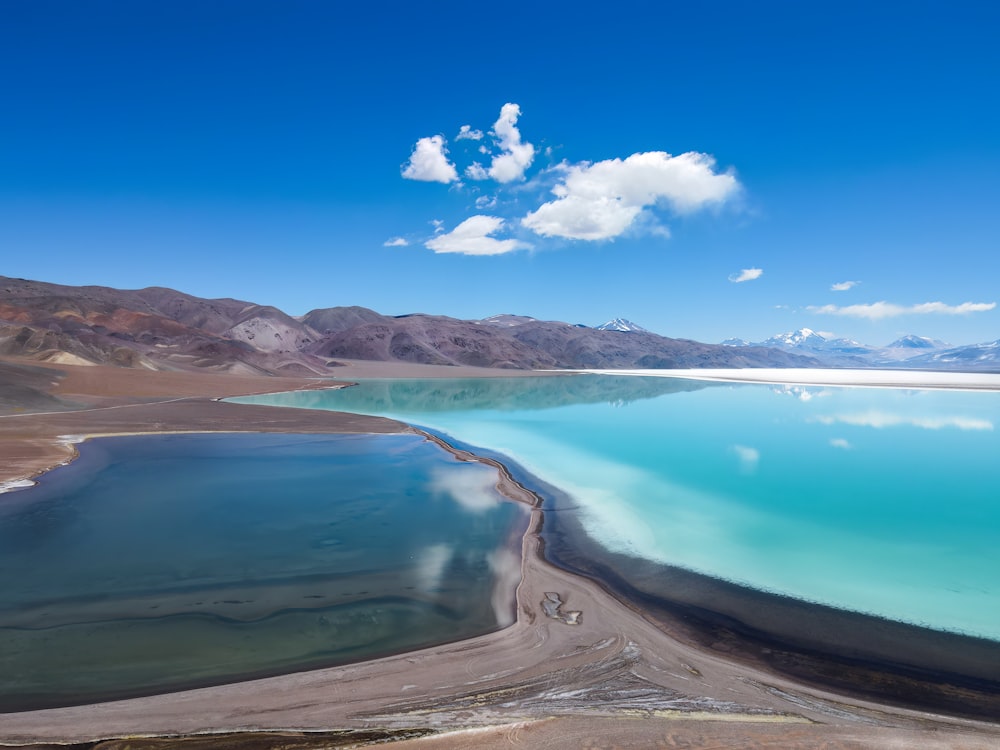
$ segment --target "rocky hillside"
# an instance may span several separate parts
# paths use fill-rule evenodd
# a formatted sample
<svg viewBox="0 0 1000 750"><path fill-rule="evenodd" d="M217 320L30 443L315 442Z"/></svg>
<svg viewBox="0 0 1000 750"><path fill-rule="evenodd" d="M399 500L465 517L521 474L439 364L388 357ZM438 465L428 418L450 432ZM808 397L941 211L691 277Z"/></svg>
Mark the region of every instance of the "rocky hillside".
<svg viewBox="0 0 1000 750"><path fill-rule="evenodd" d="M728 347L668 338L640 330L602 330L521 316L495 316L482 322L419 314L390 317L362 307L337 307L314 310L297 319L276 308L234 299L203 299L159 286L129 291L95 286L77 287L0 277L0 355L66 363L97 363L154 369L205 369L233 372L328 375L336 371L337 358L527 369L741 367L817 366L816 358L765 347Z"/></svg>
<svg viewBox="0 0 1000 750"><path fill-rule="evenodd" d="M0 354L73 364L100 363L155 369L205 368L224 371L293 374L326 373L326 363L307 352L318 336L309 327L276 309L234 299L207 300L159 287L132 291L93 286L75 287L0 277Z"/></svg>

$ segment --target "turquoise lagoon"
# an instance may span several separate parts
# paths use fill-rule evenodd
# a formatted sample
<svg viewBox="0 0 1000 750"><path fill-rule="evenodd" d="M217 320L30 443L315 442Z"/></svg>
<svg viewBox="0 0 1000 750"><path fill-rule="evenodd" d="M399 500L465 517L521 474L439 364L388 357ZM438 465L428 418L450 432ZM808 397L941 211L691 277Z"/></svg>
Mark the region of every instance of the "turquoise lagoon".
<svg viewBox="0 0 1000 750"><path fill-rule="evenodd" d="M347 389L241 398L237 401L377 414L420 425L451 438L509 456L535 476L566 493L587 536L614 555L666 564L764 591L910 624L1000 641L1000 484L995 473L1000 462L1000 393L901 389L722 384L649 377L575 375L484 380L365 381Z"/></svg>
<svg viewBox="0 0 1000 750"><path fill-rule="evenodd" d="M418 435L200 435L108 437L82 443L78 460L42 476L37 487L0 496L0 712L133 696L357 661L488 632L514 621L514 592L520 576L520 541L528 522L527 508L497 495L495 468L459 461L433 443Z"/></svg>

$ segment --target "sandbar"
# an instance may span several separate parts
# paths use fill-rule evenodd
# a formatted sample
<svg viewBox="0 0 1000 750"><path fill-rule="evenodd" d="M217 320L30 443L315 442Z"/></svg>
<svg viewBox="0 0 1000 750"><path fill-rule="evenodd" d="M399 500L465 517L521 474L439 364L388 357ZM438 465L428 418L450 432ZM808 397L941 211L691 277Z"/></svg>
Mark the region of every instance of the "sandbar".
<svg viewBox="0 0 1000 750"><path fill-rule="evenodd" d="M515 623L485 636L361 663L221 686L106 703L0 715L0 746L45 746L74 743L105 748L218 747L361 747L378 743L403 748L599 747L846 748L996 748L1000 742L1000 725L987 717L977 719L890 705L877 699L796 680L727 651L679 634L598 580L564 570L546 560L543 536L545 516L532 489L517 483L501 462L493 462L501 492L532 506L529 528L523 539ZM0 481L23 481L73 457L73 441L80 436L175 431L410 432L412 428L390 420L329 412L223 403L221 396L332 386L330 381L188 373L156 373L60 366L50 392L63 402L64 410L0 415ZM466 368L443 368L448 375L425 372L418 366L383 368L371 363L344 369L344 377L489 376ZM464 460L480 460L476 455L459 451Z"/></svg>

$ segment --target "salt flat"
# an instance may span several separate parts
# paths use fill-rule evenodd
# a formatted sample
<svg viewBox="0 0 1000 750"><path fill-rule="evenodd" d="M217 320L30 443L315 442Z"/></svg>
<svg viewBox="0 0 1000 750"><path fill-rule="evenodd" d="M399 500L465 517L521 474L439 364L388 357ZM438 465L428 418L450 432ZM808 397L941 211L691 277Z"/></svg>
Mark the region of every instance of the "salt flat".
<svg viewBox="0 0 1000 750"><path fill-rule="evenodd" d="M610 370L597 369L577 371L595 374L665 377L730 382L744 382L828 386L913 388L941 388L967 390L1000 390L1000 373L980 373L941 371L875 369L793 368L745 368L739 369L707 368L703 369L644 369Z"/></svg>

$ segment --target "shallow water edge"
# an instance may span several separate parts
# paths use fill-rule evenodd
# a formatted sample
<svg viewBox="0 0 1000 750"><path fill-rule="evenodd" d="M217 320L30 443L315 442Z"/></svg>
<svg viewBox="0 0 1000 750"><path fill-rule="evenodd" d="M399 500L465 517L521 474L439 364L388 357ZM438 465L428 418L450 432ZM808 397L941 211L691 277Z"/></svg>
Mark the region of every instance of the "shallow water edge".
<svg viewBox="0 0 1000 750"><path fill-rule="evenodd" d="M766 592L680 568L609 551L588 535L573 510L573 499L550 487L545 499L543 535L545 560L570 572L591 579L624 604L653 621L674 637L745 663L823 687L907 707L991 720L1000 714L1000 642L913 625Z"/></svg>
<svg viewBox="0 0 1000 750"><path fill-rule="evenodd" d="M1000 714L1000 642L908 624L770 593L673 566L611 552L590 537L579 518L575 501L570 495L535 476L511 459L488 449L470 446L437 431L415 426L420 431L436 435L447 444L505 466L512 480L535 495L540 503L540 549L545 562L593 581L609 594L677 639L746 664L824 688L904 707L992 721Z"/></svg>

